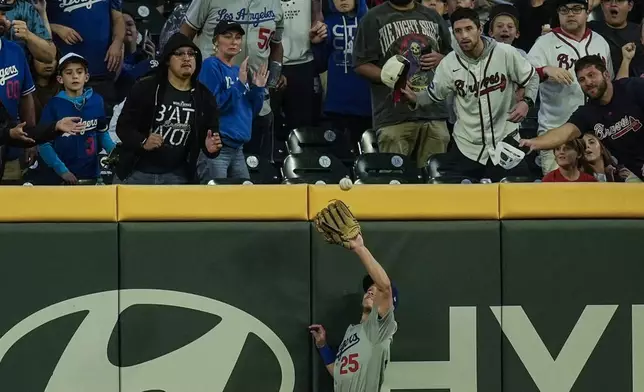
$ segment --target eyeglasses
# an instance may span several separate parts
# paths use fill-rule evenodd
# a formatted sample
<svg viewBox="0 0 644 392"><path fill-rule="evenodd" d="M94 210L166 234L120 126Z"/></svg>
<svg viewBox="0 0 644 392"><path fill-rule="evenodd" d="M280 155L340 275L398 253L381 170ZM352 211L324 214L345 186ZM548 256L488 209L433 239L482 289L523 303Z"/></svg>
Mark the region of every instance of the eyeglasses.
<svg viewBox="0 0 644 392"><path fill-rule="evenodd" d="M175 51L171 54L178 57L182 57L186 56L190 58L192 58L196 57L196 52L191 50L187 50L189 51Z"/></svg>
<svg viewBox="0 0 644 392"><path fill-rule="evenodd" d="M584 10L585 12L586 8L579 6L574 7L570 8L565 6L563 6L557 9L558 13L564 15L568 15L571 11L574 15L578 15L581 14Z"/></svg>

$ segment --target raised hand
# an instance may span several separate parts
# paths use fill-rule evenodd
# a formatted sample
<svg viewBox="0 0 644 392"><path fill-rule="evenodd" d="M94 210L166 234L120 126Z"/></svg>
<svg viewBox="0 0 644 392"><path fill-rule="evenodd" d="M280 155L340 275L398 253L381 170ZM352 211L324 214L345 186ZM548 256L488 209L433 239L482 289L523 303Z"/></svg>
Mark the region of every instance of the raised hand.
<svg viewBox="0 0 644 392"><path fill-rule="evenodd" d="M319 324L313 324L308 327L311 334L317 347L320 348L326 345L326 332L323 326Z"/></svg>
<svg viewBox="0 0 644 392"><path fill-rule="evenodd" d="M267 82L269 73L267 64L262 64L259 69L253 76L253 84L258 87L262 87L261 88L265 87Z"/></svg>
<svg viewBox="0 0 644 392"><path fill-rule="evenodd" d="M216 153L217 152L221 149L223 145L220 136L219 132L213 132L212 130L208 130L207 136L205 141L205 145L208 152L212 154Z"/></svg>
<svg viewBox="0 0 644 392"><path fill-rule="evenodd" d="M238 76L239 81L240 81L244 84L248 83L247 82L248 74L248 58L247 56L241 64Z"/></svg>

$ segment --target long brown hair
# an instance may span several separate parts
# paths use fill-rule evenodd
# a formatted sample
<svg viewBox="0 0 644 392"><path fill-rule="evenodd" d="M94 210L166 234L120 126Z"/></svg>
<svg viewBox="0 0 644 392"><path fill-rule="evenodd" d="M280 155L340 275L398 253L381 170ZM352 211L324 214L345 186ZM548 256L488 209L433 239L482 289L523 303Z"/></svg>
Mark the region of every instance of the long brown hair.
<svg viewBox="0 0 644 392"><path fill-rule="evenodd" d="M600 147L600 158L603 162L605 167L614 165L612 160L612 156L611 155L605 146L601 141L596 135L589 133L587 133L583 135L592 138L597 142ZM584 143L585 145L585 141L584 139Z"/></svg>

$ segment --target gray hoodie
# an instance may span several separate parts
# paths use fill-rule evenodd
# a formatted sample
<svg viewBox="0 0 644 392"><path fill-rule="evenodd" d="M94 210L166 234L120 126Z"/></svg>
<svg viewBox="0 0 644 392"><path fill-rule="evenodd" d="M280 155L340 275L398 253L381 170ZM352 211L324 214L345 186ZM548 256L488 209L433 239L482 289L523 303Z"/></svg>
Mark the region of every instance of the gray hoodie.
<svg viewBox="0 0 644 392"><path fill-rule="evenodd" d="M481 55L476 59L467 56L458 46L442 60L437 68L433 83L424 91L417 94L416 108L442 102L453 92L455 99L455 108L457 116L453 137L460 151L470 159L486 164L489 157L489 149L495 148L498 143L518 129L518 123L508 122L508 114L516 106L515 92L518 87L525 87L525 96L535 101L540 78L532 66L513 46L497 42L487 37L482 37L485 47ZM518 131L513 137L518 138Z"/></svg>

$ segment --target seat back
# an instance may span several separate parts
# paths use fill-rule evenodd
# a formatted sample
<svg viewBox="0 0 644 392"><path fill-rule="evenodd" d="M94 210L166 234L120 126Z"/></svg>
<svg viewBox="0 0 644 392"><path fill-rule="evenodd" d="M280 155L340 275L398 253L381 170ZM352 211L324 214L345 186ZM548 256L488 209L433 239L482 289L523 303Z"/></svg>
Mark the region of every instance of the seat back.
<svg viewBox="0 0 644 392"><path fill-rule="evenodd" d="M285 158L282 168L282 174L286 183L305 183L314 184L321 181L328 184L338 184L341 179L349 176L349 170L340 160L331 155L327 155L314 152L305 152L297 154L291 154Z"/></svg>
<svg viewBox="0 0 644 392"><path fill-rule="evenodd" d="M402 183L420 183L422 179L420 172L409 160L406 156L393 153L367 153L359 156L355 161L354 170L356 178L361 183L389 183L395 181Z"/></svg>
<svg viewBox="0 0 644 392"><path fill-rule="evenodd" d="M366 130L362 135L359 145L359 154L373 153L378 152L377 136L375 130Z"/></svg>
<svg viewBox="0 0 644 392"><path fill-rule="evenodd" d="M446 153L441 153L437 154L433 154L429 156L428 161L426 166L427 174L429 178L437 178L443 176L445 173L446 175L444 165L445 167Z"/></svg>
<svg viewBox="0 0 644 392"><path fill-rule="evenodd" d="M250 181L254 184L280 184L282 180L280 170L268 160L252 154L245 155L246 164L250 175Z"/></svg>
<svg viewBox="0 0 644 392"><path fill-rule="evenodd" d="M317 127L305 127L292 130L287 141L287 149L289 154L300 154L304 152L314 152L327 155L332 155L345 163L352 164L355 158L354 150L342 132L327 128Z"/></svg>

